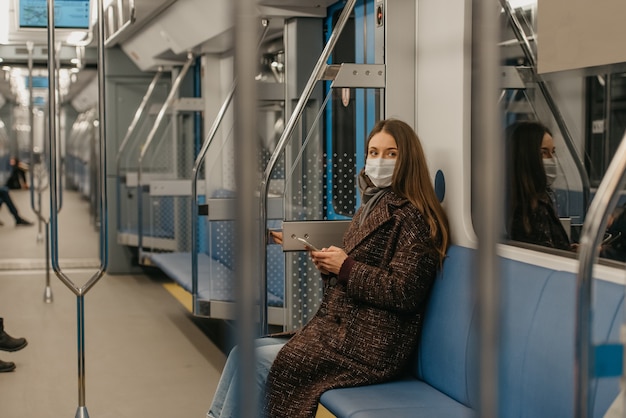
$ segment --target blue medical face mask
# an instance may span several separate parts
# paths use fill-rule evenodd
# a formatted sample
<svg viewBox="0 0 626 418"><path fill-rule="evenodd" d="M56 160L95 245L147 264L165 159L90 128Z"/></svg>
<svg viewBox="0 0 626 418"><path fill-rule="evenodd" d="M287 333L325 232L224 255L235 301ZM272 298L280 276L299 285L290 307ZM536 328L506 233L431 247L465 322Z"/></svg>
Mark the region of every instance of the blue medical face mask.
<svg viewBox="0 0 626 418"><path fill-rule="evenodd" d="M391 184L396 161L395 159L379 158L367 158L365 166L365 173L374 185L379 188L389 187Z"/></svg>
<svg viewBox="0 0 626 418"><path fill-rule="evenodd" d="M544 168L546 173L547 181L547 186L551 186L557 178L557 164L556 157L551 158L547 158L543 159Z"/></svg>

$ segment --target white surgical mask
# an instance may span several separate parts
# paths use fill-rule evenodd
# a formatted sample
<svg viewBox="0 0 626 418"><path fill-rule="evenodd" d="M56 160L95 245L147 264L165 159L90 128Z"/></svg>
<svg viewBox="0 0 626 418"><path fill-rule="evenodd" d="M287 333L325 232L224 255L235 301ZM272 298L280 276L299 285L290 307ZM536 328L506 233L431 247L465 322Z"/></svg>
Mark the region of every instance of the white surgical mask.
<svg viewBox="0 0 626 418"><path fill-rule="evenodd" d="M547 186L551 186L554 182L557 177L557 164L556 157L552 157L554 158L547 158L543 159L544 168L546 173L547 179Z"/></svg>
<svg viewBox="0 0 626 418"><path fill-rule="evenodd" d="M378 158L367 158L365 166L365 173L374 185L379 188L389 187L391 185L396 159Z"/></svg>

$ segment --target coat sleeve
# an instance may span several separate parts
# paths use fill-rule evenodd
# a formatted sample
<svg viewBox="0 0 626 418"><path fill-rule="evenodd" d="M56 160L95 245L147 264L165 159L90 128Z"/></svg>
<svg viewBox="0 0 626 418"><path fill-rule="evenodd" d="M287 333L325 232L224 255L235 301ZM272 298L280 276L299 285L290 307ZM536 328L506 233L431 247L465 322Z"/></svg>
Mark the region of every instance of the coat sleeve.
<svg viewBox="0 0 626 418"><path fill-rule="evenodd" d="M355 261L350 271L347 287L348 296L358 302L365 303L383 309L410 313L422 311L436 275L438 264L438 256L427 224L419 212L411 211L403 216L394 216L391 230L382 230L369 239L368 248L380 248L381 257L354 257Z"/></svg>

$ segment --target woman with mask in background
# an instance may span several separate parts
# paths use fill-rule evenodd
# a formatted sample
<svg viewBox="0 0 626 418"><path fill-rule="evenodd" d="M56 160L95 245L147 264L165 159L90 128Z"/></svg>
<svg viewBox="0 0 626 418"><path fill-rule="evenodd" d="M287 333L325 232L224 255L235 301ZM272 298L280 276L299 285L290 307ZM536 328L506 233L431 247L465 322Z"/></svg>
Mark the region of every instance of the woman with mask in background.
<svg viewBox="0 0 626 418"><path fill-rule="evenodd" d="M509 180L507 218L508 237L512 240L565 250L575 250L576 246L571 243L567 234L558 217L553 198L554 193L551 187L557 176L557 162L553 136L547 127L537 121L523 121L510 126L507 130L509 155L507 167Z"/></svg>
<svg viewBox="0 0 626 418"><path fill-rule="evenodd" d="M314 418L320 396L328 389L373 384L400 378L416 349L426 304L437 270L441 267L449 242L447 217L436 196L419 138L410 126L399 120L389 119L378 122L370 134L366 144L367 155L365 169L359 175L358 183L362 194L362 205L355 214L343 238L343 248L332 246L316 251L311 250L310 255L323 280L323 298L317 313L304 327L281 341L274 338L259 339L257 354L257 380L261 394L260 416L276 418ZM237 415L238 402L231 387L237 368L235 357L231 352L219 383L208 417L223 418ZM274 232L276 242L283 238Z"/></svg>

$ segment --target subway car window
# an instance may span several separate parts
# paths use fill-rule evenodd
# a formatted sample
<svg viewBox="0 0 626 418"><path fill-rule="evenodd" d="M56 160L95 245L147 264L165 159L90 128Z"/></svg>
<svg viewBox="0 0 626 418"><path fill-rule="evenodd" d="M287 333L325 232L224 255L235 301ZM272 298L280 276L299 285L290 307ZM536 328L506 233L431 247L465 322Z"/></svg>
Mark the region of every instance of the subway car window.
<svg viewBox="0 0 626 418"><path fill-rule="evenodd" d="M512 244L556 252L566 256L575 257L582 227L590 203L624 134L626 123L621 104L624 100L624 78L621 72L612 73L587 71L561 71L539 74L537 64L542 39L537 36L538 9L535 3L514 9L510 16L504 8L501 15L503 28L501 41L502 89L500 99L502 111L503 139L505 143L506 172L505 195L506 221L503 235L505 240ZM625 198L620 198L617 209L610 219L600 254L601 259L626 261L626 242L621 243L626 231L622 231Z"/></svg>

